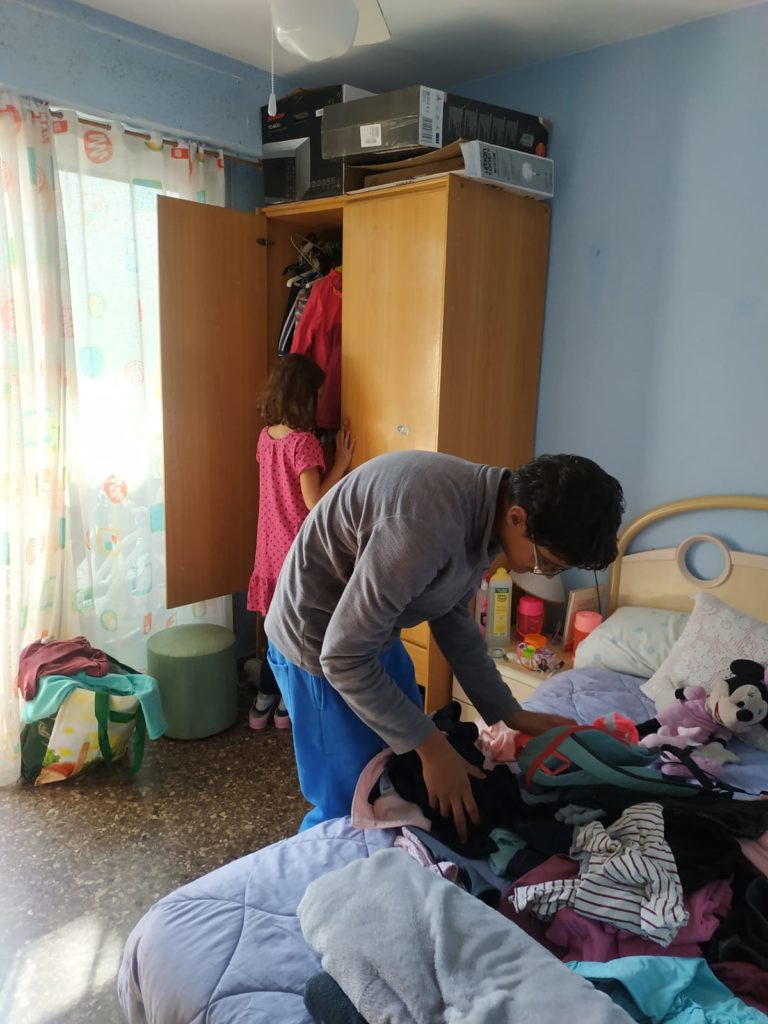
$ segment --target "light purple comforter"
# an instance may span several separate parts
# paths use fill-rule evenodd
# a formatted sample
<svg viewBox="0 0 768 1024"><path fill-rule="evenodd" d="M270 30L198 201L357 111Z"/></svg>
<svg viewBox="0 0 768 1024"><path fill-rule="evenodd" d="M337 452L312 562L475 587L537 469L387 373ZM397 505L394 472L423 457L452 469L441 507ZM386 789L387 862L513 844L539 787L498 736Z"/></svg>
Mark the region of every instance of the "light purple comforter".
<svg viewBox="0 0 768 1024"><path fill-rule="evenodd" d="M327 822L220 868L161 899L142 917L127 941L118 979L118 996L129 1024L312 1024L303 1004L304 982L319 968L319 959L303 939L295 911L309 883L325 873L394 844L395 830L359 831L345 818ZM642 679L594 669L562 673L540 686L527 708L568 715L586 723L609 711L619 711L638 722L653 715L653 704L638 690ZM737 745L744 764L727 768L726 777L734 784L752 790L768 789L768 756Z"/></svg>

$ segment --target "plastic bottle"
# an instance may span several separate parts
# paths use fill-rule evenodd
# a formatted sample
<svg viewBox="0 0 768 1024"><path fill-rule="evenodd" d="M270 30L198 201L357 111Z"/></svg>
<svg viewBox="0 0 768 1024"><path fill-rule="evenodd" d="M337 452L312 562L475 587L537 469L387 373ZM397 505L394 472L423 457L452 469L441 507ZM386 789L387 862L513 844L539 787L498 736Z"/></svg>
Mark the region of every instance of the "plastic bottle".
<svg viewBox="0 0 768 1024"><path fill-rule="evenodd" d="M492 649L497 648L502 649L509 646L510 636L512 585L512 580L507 570L499 567L492 576L489 584L488 607L488 615L486 633L486 645Z"/></svg>
<svg viewBox="0 0 768 1024"><path fill-rule="evenodd" d="M486 638L487 626L487 620L489 593L489 588L488 577L486 573L483 578L475 599L475 619L481 634L484 639Z"/></svg>
<svg viewBox="0 0 768 1024"><path fill-rule="evenodd" d="M545 614L545 606L542 599L534 596L523 595L518 602L516 625L516 630L519 637L523 638L528 634L540 634L543 627Z"/></svg>

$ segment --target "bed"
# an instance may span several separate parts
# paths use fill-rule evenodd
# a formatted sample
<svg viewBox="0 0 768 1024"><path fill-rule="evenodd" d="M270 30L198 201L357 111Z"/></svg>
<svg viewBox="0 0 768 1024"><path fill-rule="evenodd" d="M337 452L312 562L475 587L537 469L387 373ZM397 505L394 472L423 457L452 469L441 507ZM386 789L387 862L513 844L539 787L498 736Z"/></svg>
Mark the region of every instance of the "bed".
<svg viewBox="0 0 768 1024"><path fill-rule="evenodd" d="M118 995L129 1024L268 1024L312 1024L303 1002L304 984L319 967L319 959L303 939L295 908L310 882L324 873L393 845L398 829L358 830L345 818L327 822L218 869L159 900L137 924L126 945L118 979ZM643 531L692 512L729 509L768 513L768 498L744 497L697 498L655 508L631 523L624 531L609 583L608 613L624 608L644 608L689 613L694 594L714 594L731 607L768 624L768 556L743 553L699 532L673 546L628 553ZM565 714L587 723L609 710L619 711L638 722L654 715L654 700L640 689L643 677L593 665L558 674L540 686L526 706L531 709ZM724 779L750 792L768 791L768 754L740 743L732 745L742 762L725 768ZM692 574L685 559L692 546L703 539L718 546L725 566L713 579L701 580Z"/></svg>

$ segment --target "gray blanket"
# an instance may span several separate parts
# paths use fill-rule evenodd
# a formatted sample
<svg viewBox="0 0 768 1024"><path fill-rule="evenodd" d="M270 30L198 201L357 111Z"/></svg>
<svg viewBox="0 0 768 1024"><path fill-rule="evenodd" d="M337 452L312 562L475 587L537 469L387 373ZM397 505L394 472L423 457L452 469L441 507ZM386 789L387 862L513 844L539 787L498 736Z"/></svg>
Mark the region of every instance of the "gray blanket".
<svg viewBox="0 0 768 1024"><path fill-rule="evenodd" d="M577 976L511 922L453 884L429 872L400 850L385 850L316 879L309 885L297 911L306 941L321 955L323 968L334 978L369 1024L541 1024L578 1019L593 1024L630 1024L631 1018L603 994Z"/></svg>

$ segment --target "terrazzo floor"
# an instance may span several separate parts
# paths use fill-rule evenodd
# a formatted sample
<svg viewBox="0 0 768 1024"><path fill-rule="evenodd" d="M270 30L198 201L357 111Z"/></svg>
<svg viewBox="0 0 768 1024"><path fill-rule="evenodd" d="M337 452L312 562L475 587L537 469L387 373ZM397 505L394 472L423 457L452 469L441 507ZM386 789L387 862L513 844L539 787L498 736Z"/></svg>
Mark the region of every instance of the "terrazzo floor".
<svg viewBox="0 0 768 1024"><path fill-rule="evenodd" d="M307 807L298 787L290 733L272 728L257 735L247 727L248 698L243 690L238 724L223 734L200 741L161 740L147 745L143 767L132 780L100 766L87 774L68 781L35 788L22 783L0 790L0 1023L5 1024L124 1024L114 988L124 942L139 918L161 896L203 874L295 832Z"/></svg>

